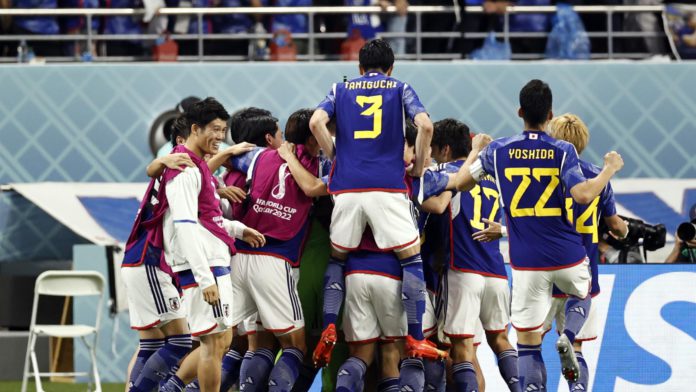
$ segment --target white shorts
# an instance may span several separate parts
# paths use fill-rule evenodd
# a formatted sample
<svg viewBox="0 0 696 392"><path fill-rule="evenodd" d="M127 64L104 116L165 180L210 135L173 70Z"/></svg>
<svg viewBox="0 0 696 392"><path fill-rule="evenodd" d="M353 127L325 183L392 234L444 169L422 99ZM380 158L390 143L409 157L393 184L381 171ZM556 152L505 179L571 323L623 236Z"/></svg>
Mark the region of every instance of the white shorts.
<svg viewBox="0 0 696 392"><path fill-rule="evenodd" d="M126 288L130 316L131 328L137 330L144 330L163 325L172 320L186 318L186 313L183 308L179 293L174 284L171 276L164 272L159 267L142 264L138 266L121 268L121 275Z"/></svg>
<svg viewBox="0 0 696 392"><path fill-rule="evenodd" d="M444 333L451 338L470 338L476 336L479 323L487 333L497 333L505 331L509 322L509 316L510 298L508 282L504 279L454 270L448 270L446 287L447 291Z"/></svg>
<svg viewBox="0 0 696 392"><path fill-rule="evenodd" d="M343 319L343 330L348 343L368 343L378 341L391 341L404 338L408 334L407 319L401 298L402 284L400 280L390 278L374 274L350 274L345 279L346 292ZM433 305L430 298L426 296L426 309L423 318L423 332L426 338L437 332L437 323Z"/></svg>
<svg viewBox="0 0 696 392"><path fill-rule="evenodd" d="M282 259L267 255L262 255L238 253L232 258L232 283L235 294L234 313L234 324L238 324L258 312L258 319L266 330L278 335L289 333L304 327L304 321L297 288L297 271L293 271L289 264Z"/></svg>
<svg viewBox="0 0 696 392"><path fill-rule="evenodd" d="M551 308L544 324L544 329L547 333L552 328L552 324L555 319L556 323L556 330L559 335L563 332L565 321L565 310L567 298L553 298ZM589 341L597 338L597 308L594 303L598 296L595 296L592 300L589 313L583 326L576 336L575 341Z"/></svg>
<svg viewBox="0 0 696 392"><path fill-rule="evenodd" d="M418 243L419 235L415 220L415 213L411 201L402 193L395 193L374 191L369 192L342 193L335 196L330 228L332 245L340 250L349 251L357 249L361 241L366 224L370 226L377 245L380 249L387 250L402 249Z"/></svg>
<svg viewBox="0 0 696 392"><path fill-rule="evenodd" d="M183 296L184 307L186 310L189 326L192 336L203 336L223 332L233 327L233 300L234 296L232 286L230 273L215 278L219 294L219 298L218 302L212 305L206 302L204 298L202 289L197 285L184 289Z"/></svg>
<svg viewBox="0 0 696 392"><path fill-rule="evenodd" d="M589 266L589 261L587 258L577 265L561 269L547 271L543 270L522 270L512 269L512 293L511 316L512 325L516 330L524 332L543 332L544 323L551 307L552 299L552 288L554 284L564 293L581 298L587 297L591 283L591 274Z"/></svg>
<svg viewBox="0 0 696 392"><path fill-rule="evenodd" d="M251 335L257 333L259 329L260 325L257 325L258 316L257 312L251 316L248 317L240 322L237 326L237 336Z"/></svg>

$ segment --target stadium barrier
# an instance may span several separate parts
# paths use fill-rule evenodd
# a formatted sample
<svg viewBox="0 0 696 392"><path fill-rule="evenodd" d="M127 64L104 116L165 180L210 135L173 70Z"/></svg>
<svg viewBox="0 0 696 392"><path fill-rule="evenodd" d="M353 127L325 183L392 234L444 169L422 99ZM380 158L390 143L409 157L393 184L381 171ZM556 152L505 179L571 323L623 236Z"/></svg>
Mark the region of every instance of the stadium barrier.
<svg viewBox="0 0 696 392"><path fill-rule="evenodd" d="M390 6L385 10L377 6L341 6L325 7L317 6L313 7L261 7L161 8L154 15L187 15L197 18L198 31L194 34L170 34L171 39L197 42L197 54L193 56L178 56L180 61L227 60L253 60L254 56L212 56L204 54L204 45L211 40L244 40L273 39L273 33L262 33L208 34L203 31L203 17L209 15L241 14L258 15L301 14L308 16L308 33L293 33L293 39L308 39L308 54L298 54L297 60L338 60L341 56L316 53L317 40L347 38L347 32L324 32L316 28L315 16L322 15L379 14L396 14L396 7ZM80 41L85 42L89 57L95 61L128 61L144 59L125 56L94 57L92 52L92 43L96 41L125 40L139 40L150 43L160 38L159 34L99 34L93 30L92 19L102 16L139 16L148 13L145 9L126 8L118 9L0 9L0 16L82 16L86 17L85 30L82 34L32 35L0 35L0 42L5 41L19 42L23 40L74 42ZM596 59L632 58L637 59L652 57L655 53L637 52L616 53L615 45L616 39L637 38L665 38L665 31L615 31L615 15L623 15L653 13L663 13L664 5L577 5L572 8L580 14L604 14L606 21L606 30L588 32L589 38L606 38L607 52L592 51L591 58ZM400 59L419 60L448 60L462 58L460 53L424 53L423 48L423 39L432 38L453 39L462 38L461 32L446 30L451 26L442 26L443 31L423 31L423 14L459 14L460 8L451 6L409 6L408 12L415 20L414 31L377 33L379 37L415 39L415 52L396 56ZM507 42L513 39L546 38L549 32L510 32L510 16L518 14L549 14L557 12L556 6L508 6L502 17L502 31L495 34ZM543 53L513 53L513 59L535 59L544 58ZM488 36L488 32L466 32L464 39L480 39ZM484 14L483 6L466 6L466 12L472 14ZM57 57L47 59L53 61L80 61L74 57ZM4 57L0 61L16 61L16 59ZM267 54L262 60L270 59Z"/></svg>

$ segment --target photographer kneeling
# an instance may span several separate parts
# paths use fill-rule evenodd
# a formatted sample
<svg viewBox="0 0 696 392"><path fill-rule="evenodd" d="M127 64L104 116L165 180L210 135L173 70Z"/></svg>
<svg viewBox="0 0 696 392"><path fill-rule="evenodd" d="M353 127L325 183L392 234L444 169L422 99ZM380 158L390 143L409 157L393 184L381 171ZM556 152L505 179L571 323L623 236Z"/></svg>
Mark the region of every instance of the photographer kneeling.
<svg viewBox="0 0 696 392"><path fill-rule="evenodd" d="M691 221L686 223L682 223L675 234L675 240L674 247L665 261L667 263L696 263L696 203L690 209L689 215Z"/></svg>

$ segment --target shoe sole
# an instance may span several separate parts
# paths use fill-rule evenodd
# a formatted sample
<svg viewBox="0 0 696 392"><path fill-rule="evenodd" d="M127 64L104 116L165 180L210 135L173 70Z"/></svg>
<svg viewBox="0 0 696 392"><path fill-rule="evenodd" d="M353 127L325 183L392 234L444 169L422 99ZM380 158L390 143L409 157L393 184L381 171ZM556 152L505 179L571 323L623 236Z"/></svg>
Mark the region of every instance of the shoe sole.
<svg viewBox="0 0 696 392"><path fill-rule="evenodd" d="M567 339L559 339L556 344L556 348L560 358L563 376L567 381L576 382L579 378L579 364L576 357L571 343Z"/></svg>

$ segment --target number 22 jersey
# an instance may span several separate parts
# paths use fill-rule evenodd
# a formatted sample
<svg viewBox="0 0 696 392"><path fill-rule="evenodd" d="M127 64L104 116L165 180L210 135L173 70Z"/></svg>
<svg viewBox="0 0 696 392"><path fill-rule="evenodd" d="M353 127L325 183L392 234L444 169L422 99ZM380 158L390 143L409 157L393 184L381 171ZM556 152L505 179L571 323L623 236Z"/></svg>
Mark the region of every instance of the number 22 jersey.
<svg viewBox="0 0 696 392"><path fill-rule="evenodd" d="M333 194L352 192L379 191L407 193L407 187L404 181L405 170L403 162L403 153L405 138L405 126L407 117L412 120L418 114L426 111L415 92L409 85L378 72L369 72L359 78L333 85L332 89L327 96L317 107L336 119L336 156L329 180L328 191Z"/></svg>
<svg viewBox="0 0 696 392"><path fill-rule="evenodd" d="M501 204L504 208L508 228L510 259L513 268L524 270L551 270L569 267L584 261L586 254L581 237L567 218L565 212L565 195L573 186L586 181L581 170L576 150L570 143L557 140L540 131L527 131L520 135L495 140L481 152L479 157L484 171L496 178L496 183L499 189Z"/></svg>

